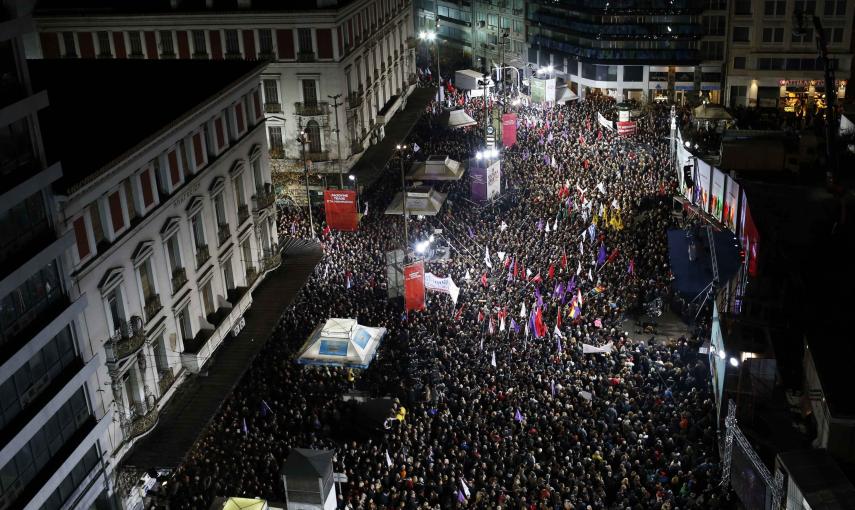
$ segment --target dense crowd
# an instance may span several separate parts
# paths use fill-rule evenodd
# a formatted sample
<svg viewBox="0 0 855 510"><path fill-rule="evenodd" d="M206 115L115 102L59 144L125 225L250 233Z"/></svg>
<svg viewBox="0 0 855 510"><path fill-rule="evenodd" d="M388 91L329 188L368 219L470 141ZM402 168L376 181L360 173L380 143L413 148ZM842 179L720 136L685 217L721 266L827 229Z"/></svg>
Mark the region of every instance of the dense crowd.
<svg viewBox="0 0 855 510"><path fill-rule="evenodd" d="M649 301L667 297L670 279L665 234L672 222L669 198L676 184L667 164L667 110L653 111L633 138L621 138L597 125L596 113L612 106L608 99L594 99L548 108L518 106L518 142L503 152L502 198L484 206L469 201L468 179L440 186L449 197L438 216L410 220L411 245L441 228L437 243L451 245L451 260L427 263L427 271L453 278L462 289L456 305L447 294L427 293L426 310L405 313L401 302L387 299L385 251L401 247L401 217L382 214L396 189L398 161L391 161L377 185L362 195L370 210L355 233L328 232L316 210L316 233L323 243L324 257L295 303L286 309L280 327L168 484L170 508L207 509L215 496L256 496L275 501L285 501L279 470L293 447L335 449L335 471L348 475L338 495L339 508L355 509L673 509L730 507L718 486L715 420L706 367L698 356L694 334L668 343L653 338L633 342L627 330ZM294 355L312 329L330 317L351 317L366 325L389 329L372 367L359 371L337 368L308 368L294 363ZM408 160L444 153L463 161L482 145L478 132L444 130L431 109L413 130ZM351 438L348 405L341 396L355 388L396 399L390 424L364 437ZM305 211L280 210L280 236L309 236ZM609 350L608 354L583 354L583 344Z"/></svg>

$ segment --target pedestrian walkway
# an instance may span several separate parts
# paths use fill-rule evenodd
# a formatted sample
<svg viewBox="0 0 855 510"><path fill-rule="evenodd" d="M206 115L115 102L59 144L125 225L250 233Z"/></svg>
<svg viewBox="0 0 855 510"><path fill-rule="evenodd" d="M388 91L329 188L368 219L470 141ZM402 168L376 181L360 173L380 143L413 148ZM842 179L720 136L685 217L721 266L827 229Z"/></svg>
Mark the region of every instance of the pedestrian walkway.
<svg viewBox="0 0 855 510"><path fill-rule="evenodd" d="M253 292L253 303L245 315L246 325L237 337L227 339L204 368L202 374L190 376L179 389L163 410L156 428L136 445L130 454L125 457L124 464L142 469L155 468L170 468L178 465L249 367L271 335L284 309L290 305L321 258L322 252L318 244L292 243L285 245L282 263L278 269L271 271Z"/></svg>
<svg viewBox="0 0 855 510"><path fill-rule="evenodd" d="M416 87L408 97L406 108L396 113L391 120L385 127L385 136L381 142L368 148L351 170L351 174L355 175L363 189L370 187L382 173L383 169L394 153L396 145L404 143L418 120L424 112L426 107L436 94L436 88Z"/></svg>

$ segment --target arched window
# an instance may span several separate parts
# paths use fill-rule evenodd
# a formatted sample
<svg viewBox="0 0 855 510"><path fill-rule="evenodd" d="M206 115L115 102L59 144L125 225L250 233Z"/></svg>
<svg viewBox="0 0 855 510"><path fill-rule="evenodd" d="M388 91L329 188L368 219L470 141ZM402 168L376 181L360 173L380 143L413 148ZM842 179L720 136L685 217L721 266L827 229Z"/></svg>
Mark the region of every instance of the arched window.
<svg viewBox="0 0 855 510"><path fill-rule="evenodd" d="M315 153L321 152L321 137L319 125L315 120L310 120L307 124L305 130L308 141L308 151Z"/></svg>

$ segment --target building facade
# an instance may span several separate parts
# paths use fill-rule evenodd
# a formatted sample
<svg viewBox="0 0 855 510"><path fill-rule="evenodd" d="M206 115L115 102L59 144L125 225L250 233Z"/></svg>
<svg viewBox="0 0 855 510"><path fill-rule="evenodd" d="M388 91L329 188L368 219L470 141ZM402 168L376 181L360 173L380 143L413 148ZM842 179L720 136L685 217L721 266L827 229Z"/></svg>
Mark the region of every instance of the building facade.
<svg viewBox="0 0 855 510"><path fill-rule="evenodd" d="M88 296L75 293L66 251L74 245L74 237L56 217L52 185L63 177L63 166L45 153L38 115L50 107L47 92L32 85L24 56L23 36L34 29L32 18L18 10L15 1L0 1L0 176L0 320L0 438L0 509L54 509L91 506L97 501L106 501L105 458L111 450L103 438L113 422L113 410L101 401L96 374L103 364L103 351L89 348L84 312L89 304Z"/></svg>
<svg viewBox="0 0 855 510"><path fill-rule="evenodd" d="M267 137L276 168L297 170L303 167L303 150L317 172L338 172L340 167L346 173L364 149L383 138L385 124L404 103L405 97L415 83L415 72L412 3L408 0L358 0L340 3L335 0L304 0L276 3L246 0L214 5L210 0L196 9L181 2L152 2L151 12L123 11L120 2L114 11L90 8L99 2L71 1L44 2L35 16L40 38L29 45L32 57L143 59L258 60L269 62L262 77L262 100L268 124ZM305 146L296 140L301 132L305 133Z"/></svg>
<svg viewBox="0 0 855 510"><path fill-rule="evenodd" d="M417 31L436 31L442 50L443 62L459 62L483 71L486 65L493 69L498 65L511 66L524 69L526 62L526 37L525 0L418 0L416 4L416 19ZM427 61L428 46L423 46L420 50ZM511 72L508 79L516 80L516 76ZM450 75L454 69L448 69ZM434 62L432 55L430 62Z"/></svg>
<svg viewBox="0 0 855 510"><path fill-rule="evenodd" d="M730 17L729 38L727 52L726 105L733 106L779 107L797 113L823 105L825 96L824 71L817 58L816 34L812 19L815 15L821 22L826 39L830 56L836 68L837 80L834 93L843 98L851 71L853 34L852 29L855 16L855 3L844 0L731 0L729 12ZM799 26L796 13L803 13L803 23Z"/></svg>

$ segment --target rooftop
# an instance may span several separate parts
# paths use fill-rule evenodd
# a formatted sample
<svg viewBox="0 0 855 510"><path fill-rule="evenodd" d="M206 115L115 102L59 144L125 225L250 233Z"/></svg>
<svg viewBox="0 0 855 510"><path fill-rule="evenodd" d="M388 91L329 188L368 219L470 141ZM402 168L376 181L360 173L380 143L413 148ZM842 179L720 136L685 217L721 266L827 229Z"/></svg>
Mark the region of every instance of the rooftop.
<svg viewBox="0 0 855 510"><path fill-rule="evenodd" d="M119 1L113 0L36 0L36 15L80 15L97 13L106 15L115 14L146 14L210 12L212 13L298 11L319 10L333 10L346 6L356 0L248 0L249 7L239 7L240 0L123 0Z"/></svg>
<svg viewBox="0 0 855 510"><path fill-rule="evenodd" d="M39 113L48 162L62 161L63 177L56 184L57 191L66 194L75 190L78 185L97 175L112 162L170 125L246 75L261 68L263 64L241 61L80 60L29 60L29 66L34 90L47 89L50 106Z"/></svg>

